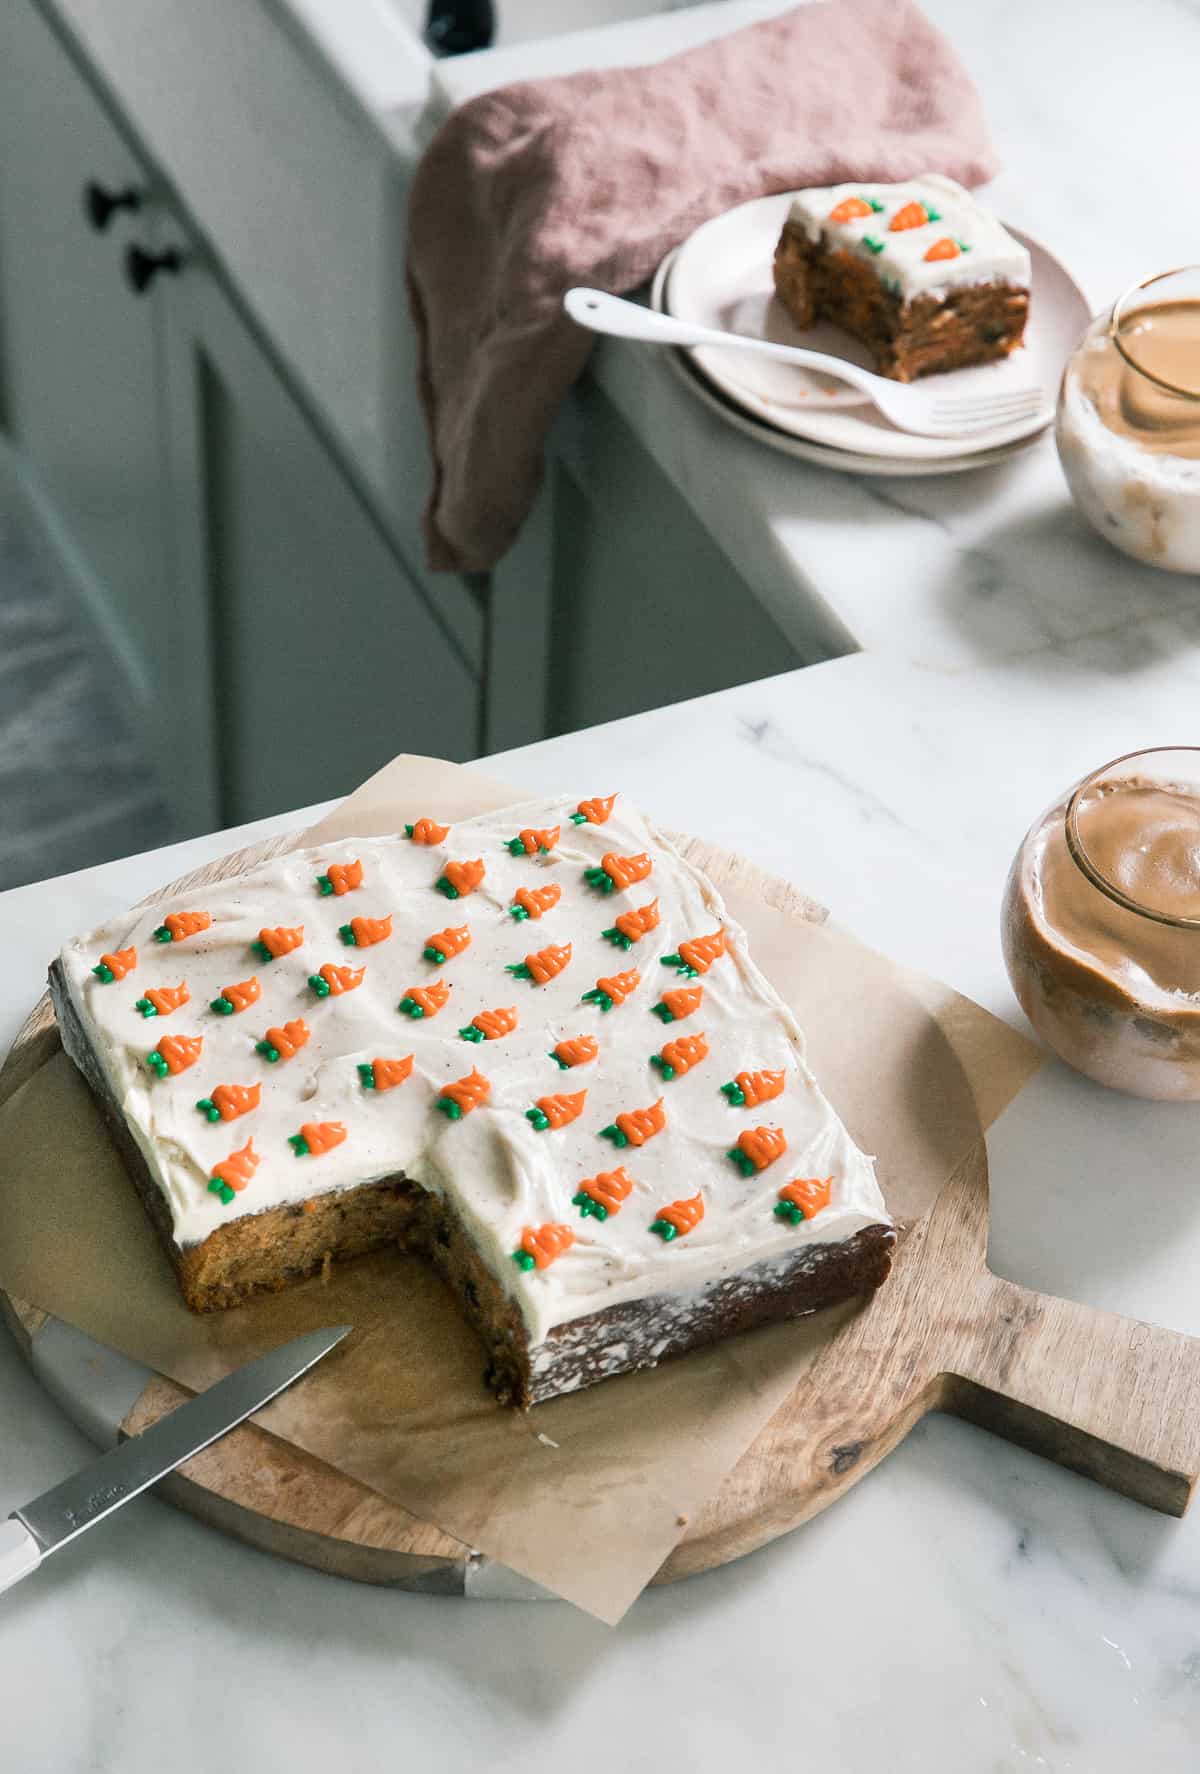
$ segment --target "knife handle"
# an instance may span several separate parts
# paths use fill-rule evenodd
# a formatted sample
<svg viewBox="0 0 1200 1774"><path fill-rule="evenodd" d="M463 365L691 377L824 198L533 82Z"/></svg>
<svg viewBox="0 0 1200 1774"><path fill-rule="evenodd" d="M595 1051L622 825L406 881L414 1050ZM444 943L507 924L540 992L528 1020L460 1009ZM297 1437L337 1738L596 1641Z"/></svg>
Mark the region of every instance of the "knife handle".
<svg viewBox="0 0 1200 1774"><path fill-rule="evenodd" d="M0 1521L0 1593L14 1585L37 1568L41 1562L42 1553L32 1533L15 1517Z"/></svg>

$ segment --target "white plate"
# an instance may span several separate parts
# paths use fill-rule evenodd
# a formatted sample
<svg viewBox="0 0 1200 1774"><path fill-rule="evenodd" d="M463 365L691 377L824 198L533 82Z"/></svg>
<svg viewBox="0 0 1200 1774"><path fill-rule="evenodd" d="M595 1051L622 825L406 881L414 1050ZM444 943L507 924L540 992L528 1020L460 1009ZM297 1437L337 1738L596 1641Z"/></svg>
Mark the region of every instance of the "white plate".
<svg viewBox="0 0 1200 1774"><path fill-rule="evenodd" d="M978 452L934 461L861 454L810 441L778 430L775 426L752 417L718 391L692 361L692 351L657 347L661 350L675 376L715 414L745 434L787 456L843 471L882 477L908 477L942 475L983 468L1008 459L1039 441L1037 437L1027 438ZM651 286L651 306L660 312L666 312L666 292L675 256L673 252L661 263Z"/></svg>
<svg viewBox="0 0 1200 1774"><path fill-rule="evenodd" d="M871 368L870 353L847 335L827 323L801 333L774 294L772 271L774 249L792 201L790 192L745 203L702 225L675 252L666 298L669 312L689 322L793 344L805 344ZM921 437L898 430L858 394L808 370L706 346L690 353L695 363L721 393L753 417L789 435L862 455L932 462L991 452L999 446L1036 436L1047 424L975 434L971 440ZM1030 250L1032 265L1031 299L1025 346L1001 362L939 375L939 395L968 395L1039 384L1045 392L1047 413L1053 412L1062 370L1091 317L1085 296L1067 270L1041 245L1014 228L1010 231Z"/></svg>

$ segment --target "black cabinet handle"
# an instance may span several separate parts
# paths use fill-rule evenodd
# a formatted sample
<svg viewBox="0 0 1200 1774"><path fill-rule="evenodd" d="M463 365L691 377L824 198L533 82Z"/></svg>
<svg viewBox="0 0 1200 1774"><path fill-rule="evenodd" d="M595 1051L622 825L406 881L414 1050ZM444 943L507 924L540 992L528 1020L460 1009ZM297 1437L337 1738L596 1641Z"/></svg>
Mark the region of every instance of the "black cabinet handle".
<svg viewBox="0 0 1200 1774"><path fill-rule="evenodd" d="M136 244L132 244L126 250L124 261L126 278L135 293L143 294L158 275L162 273L178 274L183 269L183 259L180 253L173 248L158 252L151 252Z"/></svg>
<svg viewBox="0 0 1200 1774"><path fill-rule="evenodd" d="M436 57L451 56L491 47L495 32L495 8L492 0L430 0L424 34L425 44Z"/></svg>
<svg viewBox="0 0 1200 1774"><path fill-rule="evenodd" d="M114 213L123 210L132 212L140 209L144 201L144 194L132 187L117 191L108 189L94 180L88 180L83 189L83 208L86 219L95 231L102 232L107 229Z"/></svg>

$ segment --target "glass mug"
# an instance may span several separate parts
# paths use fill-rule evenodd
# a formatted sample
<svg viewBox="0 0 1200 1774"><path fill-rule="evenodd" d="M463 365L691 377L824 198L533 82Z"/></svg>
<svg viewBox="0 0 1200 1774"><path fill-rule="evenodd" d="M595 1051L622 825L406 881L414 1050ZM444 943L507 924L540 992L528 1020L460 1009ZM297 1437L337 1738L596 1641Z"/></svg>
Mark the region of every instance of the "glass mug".
<svg viewBox="0 0 1200 1774"><path fill-rule="evenodd" d="M1135 286L1092 322L1065 368L1057 409L1056 439L1060 460L1076 505L1107 541L1138 559L1178 572L1200 572L1200 267L1187 267L1160 274Z"/></svg>
<svg viewBox="0 0 1200 1774"><path fill-rule="evenodd" d="M1108 1086L1145 1098L1200 1100L1200 746L1135 752L1103 766L1058 800L1030 829L1012 865L1004 895L1002 935L1005 961L1015 993L1034 1027L1057 1053L1077 1070Z"/></svg>

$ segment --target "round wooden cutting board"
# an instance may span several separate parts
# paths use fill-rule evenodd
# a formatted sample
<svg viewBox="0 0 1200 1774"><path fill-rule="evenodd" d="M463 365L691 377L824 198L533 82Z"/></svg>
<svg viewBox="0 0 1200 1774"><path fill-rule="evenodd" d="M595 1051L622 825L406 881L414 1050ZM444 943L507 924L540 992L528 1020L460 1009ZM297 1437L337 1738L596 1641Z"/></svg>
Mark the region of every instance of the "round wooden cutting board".
<svg viewBox="0 0 1200 1774"><path fill-rule="evenodd" d="M1200 1470L1200 1341L1016 1287L986 1269L987 1173L982 1135L924 1217L905 1231L888 1284L816 1353L807 1375L708 1501L654 1579L664 1583L729 1562L807 1520L862 1477L931 1409L950 1410L1165 1512L1182 1515ZM258 1547L336 1575L429 1593L540 1598L544 1593L335 1469L248 1424L193 1459L158 1489L187 1512ZM125 1363L125 1400L112 1423L100 1424L95 1407L95 1375L109 1353L26 1304L0 1293L0 1311L41 1373L37 1352L55 1330L82 1350L48 1382L74 1415L100 1432L137 1433L189 1395L174 1383ZM753 891L779 910L811 923L827 915L794 888L697 839L675 840L723 888ZM52 1008L44 997L24 1026L0 1072L0 1103L60 1049ZM294 846L285 835L208 865L163 890L172 894L236 874Z"/></svg>

